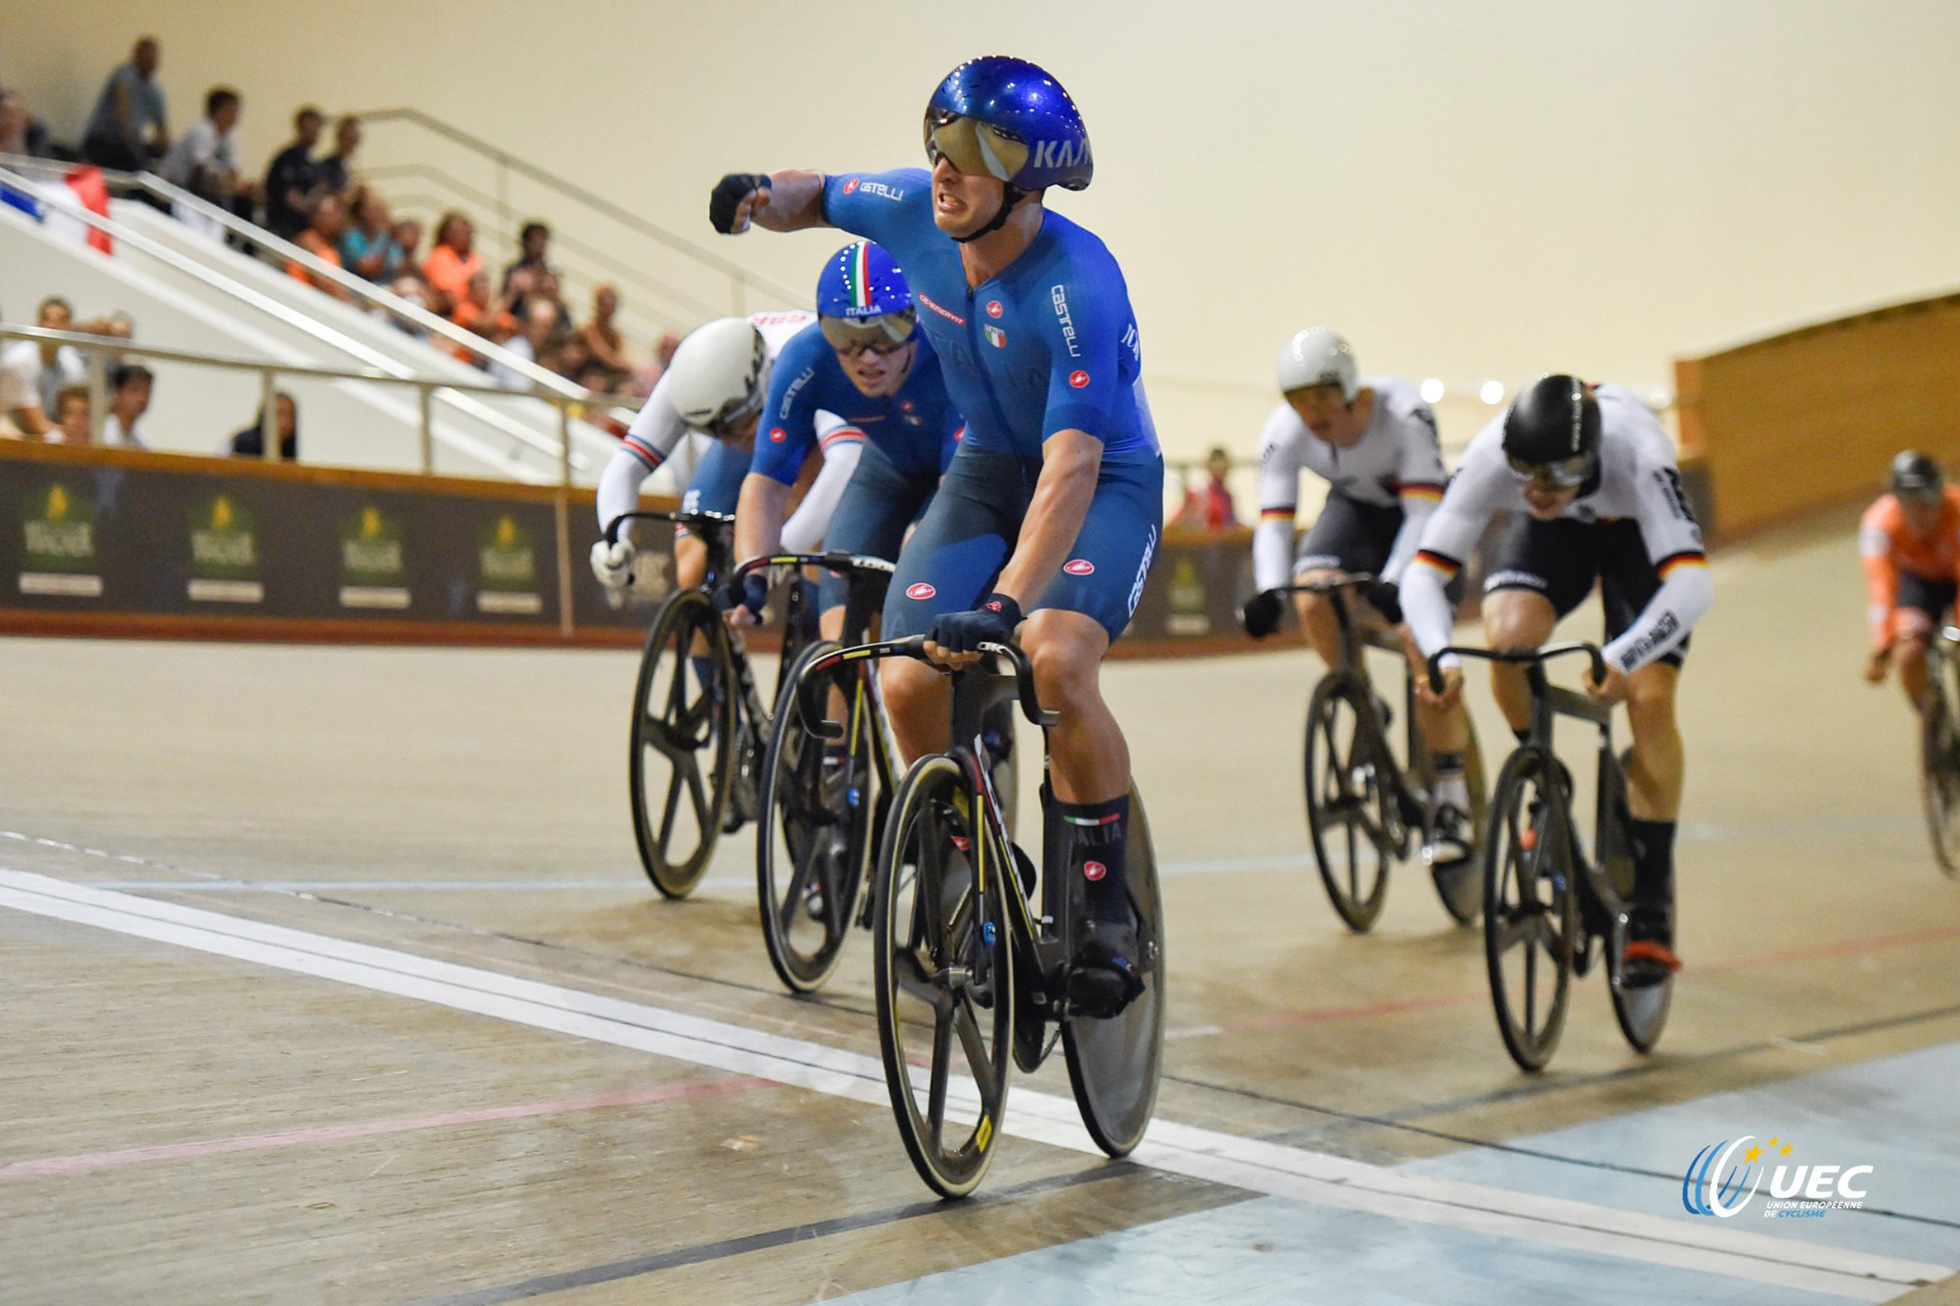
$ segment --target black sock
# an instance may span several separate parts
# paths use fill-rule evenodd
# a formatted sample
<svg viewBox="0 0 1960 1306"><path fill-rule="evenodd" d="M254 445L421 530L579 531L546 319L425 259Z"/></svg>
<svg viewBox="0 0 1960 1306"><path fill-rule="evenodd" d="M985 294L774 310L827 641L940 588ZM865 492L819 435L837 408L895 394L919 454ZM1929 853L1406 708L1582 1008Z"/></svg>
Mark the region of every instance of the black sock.
<svg viewBox="0 0 1960 1306"><path fill-rule="evenodd" d="M1463 771L1466 764L1466 754L1462 752L1434 753L1432 759L1435 771L1440 775Z"/></svg>
<svg viewBox="0 0 1960 1306"><path fill-rule="evenodd" d="M1517 742L1521 745L1529 742L1530 736L1529 728L1523 729L1513 728L1512 730Z"/></svg>
<svg viewBox="0 0 1960 1306"><path fill-rule="evenodd" d="M1130 797L1126 795L1095 804L1073 804L1056 800L1055 809L1069 836L1069 875L1082 878L1086 918L1101 922L1128 923L1130 919L1126 893L1125 858Z"/></svg>
<svg viewBox="0 0 1960 1306"><path fill-rule="evenodd" d="M1673 897L1673 849L1677 826L1675 821L1662 822L1628 819L1628 830L1635 868L1634 906L1670 917Z"/></svg>

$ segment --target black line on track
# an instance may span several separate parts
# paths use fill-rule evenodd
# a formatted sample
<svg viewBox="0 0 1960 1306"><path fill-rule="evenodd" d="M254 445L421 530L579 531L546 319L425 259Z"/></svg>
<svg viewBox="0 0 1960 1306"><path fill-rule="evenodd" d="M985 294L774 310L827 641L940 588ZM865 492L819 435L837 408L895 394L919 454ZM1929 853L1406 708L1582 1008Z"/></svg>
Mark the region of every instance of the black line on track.
<svg viewBox="0 0 1960 1306"><path fill-rule="evenodd" d="M1162 1078L1179 1084L1287 1107L1357 1125L1372 1126L1564 1165L1675 1182L1680 1176L1664 1171L1576 1157L1416 1124L1423 1117L1698 1065L1777 1048L1778 1043L1766 1040L1700 1054L1553 1081L1537 1080L1474 1097L1415 1107L1380 1115L1346 1111L1241 1087L1167 1074ZM1960 1014L1960 1003L1842 1026L1783 1040L1787 1042L1823 1042ZM1866 1205L1858 1213L1959 1230L1960 1222ZM1292 1130L1262 1135L1262 1141L1275 1141Z"/></svg>
<svg viewBox="0 0 1960 1306"><path fill-rule="evenodd" d="M924 1200L882 1209L570 1270L448 1296L418 1300L408 1306L490 1306L639 1277L668 1270L921 1218L1004 1205L1036 1195L1148 1172L1134 1162L1116 1161L1084 1170L1033 1180L958 1201Z"/></svg>

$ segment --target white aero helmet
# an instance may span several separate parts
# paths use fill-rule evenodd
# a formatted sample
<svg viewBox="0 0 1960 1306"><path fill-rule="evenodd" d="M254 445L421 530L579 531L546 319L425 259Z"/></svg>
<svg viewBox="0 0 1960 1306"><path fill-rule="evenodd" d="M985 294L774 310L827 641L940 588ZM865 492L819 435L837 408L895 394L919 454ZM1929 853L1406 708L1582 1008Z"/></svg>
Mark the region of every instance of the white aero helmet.
<svg viewBox="0 0 1960 1306"><path fill-rule="evenodd" d="M1277 382L1282 393L1320 385L1338 384L1345 401L1352 403L1359 391L1359 378L1354 354L1349 344L1334 332L1324 327L1310 327L1294 334L1281 350L1277 364Z"/></svg>
<svg viewBox="0 0 1960 1306"><path fill-rule="evenodd" d="M763 335L747 318L724 318L707 323L688 335L677 348L664 378L666 397L682 420L691 427L721 438L761 407L767 383L768 357Z"/></svg>

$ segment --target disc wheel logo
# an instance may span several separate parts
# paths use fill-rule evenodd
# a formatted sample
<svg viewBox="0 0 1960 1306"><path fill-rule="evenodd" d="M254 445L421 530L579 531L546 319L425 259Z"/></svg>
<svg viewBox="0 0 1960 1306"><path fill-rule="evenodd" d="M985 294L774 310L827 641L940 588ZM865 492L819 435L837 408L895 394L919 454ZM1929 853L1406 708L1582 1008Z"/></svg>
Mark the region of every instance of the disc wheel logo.
<svg viewBox="0 0 1960 1306"><path fill-rule="evenodd" d="M1684 1174L1682 1193L1683 1206L1692 1214L1726 1219L1737 1215L1754 1196L1762 1177L1761 1168L1754 1163L1761 1149L1750 1149L1741 1165L1731 1164L1736 1153L1752 1141L1754 1136L1746 1135L1734 1140L1727 1140L1704 1147L1689 1164Z"/></svg>
<svg viewBox="0 0 1960 1306"><path fill-rule="evenodd" d="M1096 570L1094 564L1086 559L1078 558L1066 562L1062 569L1065 573L1076 576L1087 576L1093 574Z"/></svg>
<svg viewBox="0 0 1960 1306"><path fill-rule="evenodd" d="M1085 862L1083 867L1085 878L1093 882L1098 882L1105 878L1107 871L1106 866L1099 862L1091 860Z"/></svg>
<svg viewBox="0 0 1960 1306"><path fill-rule="evenodd" d="M928 583L920 582L909 586L905 592L907 597L916 600L930 599L936 595L936 588Z"/></svg>
<svg viewBox="0 0 1960 1306"><path fill-rule="evenodd" d="M1078 370L1069 375L1068 382L1071 387L1079 389L1087 386L1090 382L1090 376L1086 371Z"/></svg>

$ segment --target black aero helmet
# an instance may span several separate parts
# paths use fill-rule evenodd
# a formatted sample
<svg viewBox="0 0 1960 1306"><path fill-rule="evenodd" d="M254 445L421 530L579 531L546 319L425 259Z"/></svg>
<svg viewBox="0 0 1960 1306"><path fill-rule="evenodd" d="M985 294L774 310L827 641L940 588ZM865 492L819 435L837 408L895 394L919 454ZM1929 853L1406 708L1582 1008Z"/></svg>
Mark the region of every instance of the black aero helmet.
<svg viewBox="0 0 1960 1306"><path fill-rule="evenodd" d="M1892 461L1888 484L1890 491L1901 498L1926 500L1940 497L1944 487L1943 473L1937 462L1927 454L1914 450L1903 450Z"/></svg>
<svg viewBox="0 0 1960 1306"><path fill-rule="evenodd" d="M1601 419L1598 403L1580 379L1559 373L1541 377L1521 392L1504 418L1502 449L1514 471L1549 488L1566 489L1581 486L1597 472L1601 437Z"/></svg>

